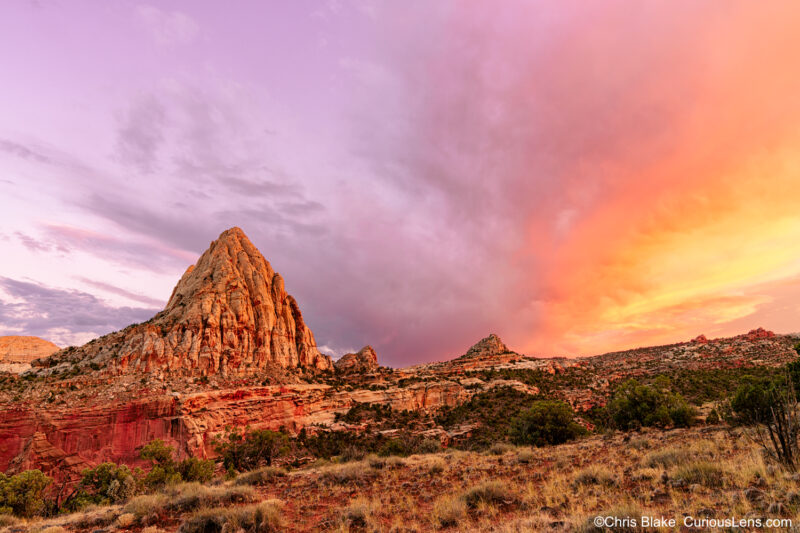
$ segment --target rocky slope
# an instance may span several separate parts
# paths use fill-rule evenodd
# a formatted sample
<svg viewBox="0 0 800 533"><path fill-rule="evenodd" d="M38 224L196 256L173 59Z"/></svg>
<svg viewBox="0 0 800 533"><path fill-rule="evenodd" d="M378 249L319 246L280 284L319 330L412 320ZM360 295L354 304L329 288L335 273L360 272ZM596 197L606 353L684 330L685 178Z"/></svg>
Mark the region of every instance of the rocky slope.
<svg viewBox="0 0 800 533"><path fill-rule="evenodd" d="M30 369L30 363L36 359L49 356L58 351L59 347L51 342L45 340L34 336L0 336L0 372L21 372Z"/></svg>
<svg viewBox="0 0 800 533"><path fill-rule="evenodd" d="M262 373L272 367L332 370L332 360L318 351L312 332L305 324L297 302L285 290L283 280L239 228L232 228L222 233L199 259L196 265L189 267L175 288L164 311L143 324L135 325L95 340L79 348L61 351L39 365L44 367L38 374L58 373L74 366L101 369L112 374L130 373L154 375L205 376L217 374L234 375Z"/></svg>

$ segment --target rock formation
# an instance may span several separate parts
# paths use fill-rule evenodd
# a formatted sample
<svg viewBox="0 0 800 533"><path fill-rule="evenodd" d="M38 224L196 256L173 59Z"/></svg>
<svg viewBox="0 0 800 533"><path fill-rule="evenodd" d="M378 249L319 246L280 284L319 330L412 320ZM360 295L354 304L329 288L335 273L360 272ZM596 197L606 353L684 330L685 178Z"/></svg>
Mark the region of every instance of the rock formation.
<svg viewBox="0 0 800 533"><path fill-rule="evenodd" d="M364 347L356 353L348 353L343 356L334 363L336 371L342 373L367 373L372 372L378 369L377 355L373 348L369 345Z"/></svg>
<svg viewBox="0 0 800 533"><path fill-rule="evenodd" d="M750 341L753 341L761 339L769 339L775 337L775 333L771 331L766 330L760 326L759 328L752 330L746 334L746 338Z"/></svg>
<svg viewBox="0 0 800 533"><path fill-rule="evenodd" d="M76 349L62 351L39 364L48 368L39 372L49 373L66 369L74 364L102 369L116 374L129 373L149 373L159 375L207 376L217 374L228 376L262 373L270 367L333 370L331 358L318 352L312 332L305 324L296 300L285 291L283 280L239 228L232 228L222 233L201 256L196 265L189 267L175 288L164 310L148 321L105 336Z"/></svg>
<svg viewBox="0 0 800 533"><path fill-rule="evenodd" d="M21 372L30 369L30 363L34 360L38 358L46 357L58 351L59 347L53 343L37 337L31 336L2 336L0 339L0 371L15 372Z"/></svg>
<svg viewBox="0 0 800 533"><path fill-rule="evenodd" d="M484 338L470 348L463 357L469 358L493 356L511 352L496 334L492 333L488 337Z"/></svg>

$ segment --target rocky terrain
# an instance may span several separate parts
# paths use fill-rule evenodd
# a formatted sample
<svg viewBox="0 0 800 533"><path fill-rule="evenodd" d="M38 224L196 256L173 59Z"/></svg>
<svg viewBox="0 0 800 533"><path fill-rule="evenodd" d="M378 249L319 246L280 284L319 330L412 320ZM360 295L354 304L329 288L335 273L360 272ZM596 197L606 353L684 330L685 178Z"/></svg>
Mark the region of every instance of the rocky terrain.
<svg viewBox="0 0 800 533"><path fill-rule="evenodd" d="M777 335L761 328L732 338L709 339L701 335L688 342L578 358L539 358L516 353L493 333L450 360L400 369L380 367L379 356L370 345L335 361L320 352L295 300L286 291L281 278L237 227L223 233L180 279L165 309L145 323L133 325L76 348L37 354L30 371L0 375L0 470L11 474L37 468L64 482L76 482L84 469L106 461L142 467L141 448L156 438L176 448L178 457L215 458L215 440L232 428L281 430L290 435L348 434L400 440L416 437L448 446L492 437L492 423L507 423L513 412L542 397L563 400L574 408L582 427L593 429L592 416L621 382L634 377L646 383L659 376L673 380L675 387L698 405L715 398L744 371L766 372L796 359L797 335ZM311 469L290 475L257 495L289 501L294 490L316 495L317 504L299 509L290 502L284 507L299 532L341 524L340 508L332 504L365 488L401 483L409 509L420 507L429 515L420 531L436 522L436 497L467 467L480 476L464 475L457 486L479 482L492 471L506 477L515 497L490 512L513 518L533 504L547 509L538 520L560 522L574 503L544 503L526 493L542 485L537 468L547 469L554 459L540 458L526 462L502 455L490 456L440 456L445 466L429 479L421 476L430 458L408 461L401 470L362 465L369 475L342 484L330 482L326 471ZM601 457L629 458L623 448L610 451L605 440L596 437L585 444L596 451L569 456L576 470ZM641 493L641 503L649 505L656 486L625 471L613 473L620 485ZM409 514L369 488L365 498L395 507L397 517ZM609 501L592 498L582 512L610 505ZM185 517L168 511L161 519L175 526ZM484 527L469 511L457 523ZM370 518L388 527L386 516L373 510ZM591 496L588 488L573 489L575 497ZM741 453L731 449L726 457Z"/></svg>
<svg viewBox="0 0 800 533"><path fill-rule="evenodd" d="M58 351L59 347L53 343L37 337L31 336L0 336L0 372L9 372L18 373L31 369L30 363L35 360L40 358L47 357Z"/></svg>
<svg viewBox="0 0 800 533"><path fill-rule="evenodd" d="M144 531L148 533L218 531L243 515L261 510L266 524L259 531L314 532L318 531L419 533L428 531L513 533L530 532L657 531L785 531L800 520L800 477L765 464L758 449L740 432L714 426L665 432L653 431L590 437L574 443L542 448L497 446L483 453L454 450L404 458L371 456L339 465L323 461L289 471L273 466L208 487L185 483L159 493L135 497L124 504L93 508L78 513L42 520L14 520L8 531L62 533L66 531ZM679 527L594 527L596 516L636 519L640 525L642 517L673 520ZM748 521L741 527L702 527L703 521L733 519ZM701 525L691 529L681 527L688 518ZM785 521L766 527L766 520Z"/></svg>

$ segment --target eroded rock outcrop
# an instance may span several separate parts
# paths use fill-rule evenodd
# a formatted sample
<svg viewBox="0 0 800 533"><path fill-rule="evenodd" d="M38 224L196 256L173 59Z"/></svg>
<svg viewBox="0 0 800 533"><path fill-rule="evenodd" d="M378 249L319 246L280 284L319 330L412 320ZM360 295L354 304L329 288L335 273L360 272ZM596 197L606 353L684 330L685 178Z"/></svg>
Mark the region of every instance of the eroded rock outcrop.
<svg viewBox="0 0 800 533"><path fill-rule="evenodd" d="M374 349L369 345L364 347L356 353L350 353L346 354L336 361L334 363L336 371L342 373L367 373L372 372L378 369L377 355Z"/></svg>
<svg viewBox="0 0 800 533"><path fill-rule="evenodd" d="M238 227L224 231L194 265L189 267L175 288L164 311L143 324L135 325L95 340L79 348L60 352L40 365L48 368L43 373L62 370L74 364L104 369L112 373L140 373L189 376L228 375L244 375L262 372L270 367L333 370L332 360L318 351L313 334L306 325L295 299L285 291L283 279L271 266Z"/></svg>

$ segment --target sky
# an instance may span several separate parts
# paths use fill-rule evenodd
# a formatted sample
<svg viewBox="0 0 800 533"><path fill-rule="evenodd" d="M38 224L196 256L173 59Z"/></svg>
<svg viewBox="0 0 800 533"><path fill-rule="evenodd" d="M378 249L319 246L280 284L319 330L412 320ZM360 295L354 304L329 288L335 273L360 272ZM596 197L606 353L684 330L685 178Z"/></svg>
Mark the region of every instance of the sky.
<svg viewBox="0 0 800 533"><path fill-rule="evenodd" d="M371 343L383 364L399 366L452 358L492 331L520 353L542 356L592 355L625 348L739 334L760 326L782 333L800 331L800 32L800 3L792 1L511 1L501 3L470 1L203 1L7 0L0 10L0 335L37 335L66 347L149 318L163 307L178 278L225 228L240 226L285 280L324 352L337 356Z"/></svg>

